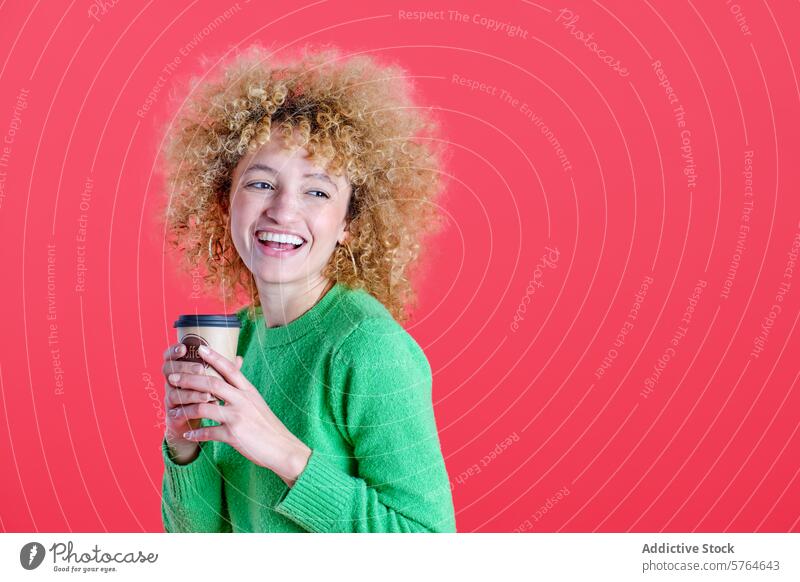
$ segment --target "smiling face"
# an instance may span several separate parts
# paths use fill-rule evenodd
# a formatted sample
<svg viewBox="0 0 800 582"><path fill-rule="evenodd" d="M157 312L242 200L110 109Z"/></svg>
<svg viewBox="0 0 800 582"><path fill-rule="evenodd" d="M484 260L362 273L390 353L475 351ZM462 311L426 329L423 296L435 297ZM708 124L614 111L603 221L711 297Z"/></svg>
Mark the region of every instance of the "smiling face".
<svg viewBox="0 0 800 582"><path fill-rule="evenodd" d="M327 174L323 161L311 162L304 147L287 150L279 131L273 131L271 140L256 151L242 158L233 172L230 199L231 236L236 250L259 284L299 284L303 287L314 285L322 279L322 273L338 243L343 243L347 236L346 214L351 194L350 182L344 176Z"/></svg>

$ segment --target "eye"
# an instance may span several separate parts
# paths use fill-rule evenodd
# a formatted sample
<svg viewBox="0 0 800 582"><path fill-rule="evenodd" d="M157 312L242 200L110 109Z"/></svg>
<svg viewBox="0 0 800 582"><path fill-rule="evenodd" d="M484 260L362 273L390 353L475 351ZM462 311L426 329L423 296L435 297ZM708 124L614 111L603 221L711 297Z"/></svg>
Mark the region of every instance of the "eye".
<svg viewBox="0 0 800 582"><path fill-rule="evenodd" d="M329 198L331 197L326 193L323 191L313 190L309 192L316 197L320 197ZM322 196L317 196L317 194L321 195Z"/></svg>
<svg viewBox="0 0 800 582"><path fill-rule="evenodd" d="M250 188L251 187L255 188L256 189L267 189L267 187L271 189L273 188L271 184L267 182L257 181L256 182L252 182L247 184L246 187Z"/></svg>

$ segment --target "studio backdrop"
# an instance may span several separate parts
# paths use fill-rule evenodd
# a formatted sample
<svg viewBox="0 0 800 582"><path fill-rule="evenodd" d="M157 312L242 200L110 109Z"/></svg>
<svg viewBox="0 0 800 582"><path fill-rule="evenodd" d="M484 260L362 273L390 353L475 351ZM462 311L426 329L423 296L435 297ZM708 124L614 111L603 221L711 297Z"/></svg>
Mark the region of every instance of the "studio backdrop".
<svg viewBox="0 0 800 582"><path fill-rule="evenodd" d="M445 227L423 247L412 282L420 300L404 327L424 351L432 370L432 401L459 532L796 531L800 528L800 399L797 326L800 315L800 164L799 5L789 2L606 1L536 2L220 2L4 2L0 8L0 218L3 238L2 343L0 378L2 496L0 527L5 532L163 532L161 510L165 416L162 353L176 339L173 321L182 313L233 313L245 306L202 291L202 273L183 273L167 244L162 215L170 200L160 161L165 135L195 81L210 78L221 63L256 42L282 59L312 47L334 46L345 55L367 55L402 68L419 107L438 122L446 153L439 204Z"/></svg>

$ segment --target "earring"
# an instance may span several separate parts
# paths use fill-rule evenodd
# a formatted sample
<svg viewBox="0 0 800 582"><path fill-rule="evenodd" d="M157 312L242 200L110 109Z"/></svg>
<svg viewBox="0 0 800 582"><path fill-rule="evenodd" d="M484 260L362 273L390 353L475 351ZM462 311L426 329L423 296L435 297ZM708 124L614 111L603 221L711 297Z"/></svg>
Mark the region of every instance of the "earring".
<svg viewBox="0 0 800 582"><path fill-rule="evenodd" d="M358 275L358 271L354 258L353 254L348 244L346 242L341 246L344 246L349 254L353 265L355 274L356 276Z"/></svg>
<svg viewBox="0 0 800 582"><path fill-rule="evenodd" d="M221 241L217 241L216 245L213 245L215 250L217 250L217 254L215 255L212 250L212 243L214 235L213 234L209 237L208 248L208 254L211 261L221 262L219 257L224 257L224 253L226 249L223 247ZM226 258L225 261L227 263L229 262Z"/></svg>

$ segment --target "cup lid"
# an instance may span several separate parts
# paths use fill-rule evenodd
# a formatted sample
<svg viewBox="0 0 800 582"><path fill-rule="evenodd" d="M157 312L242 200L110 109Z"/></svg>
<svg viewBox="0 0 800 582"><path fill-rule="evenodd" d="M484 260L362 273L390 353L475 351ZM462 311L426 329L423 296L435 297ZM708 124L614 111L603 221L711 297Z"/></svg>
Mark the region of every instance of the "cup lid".
<svg viewBox="0 0 800 582"><path fill-rule="evenodd" d="M179 316L178 320L174 321L173 328L186 327L220 327L241 328L241 322L237 315L217 314L206 314L202 315L196 314L185 314Z"/></svg>

